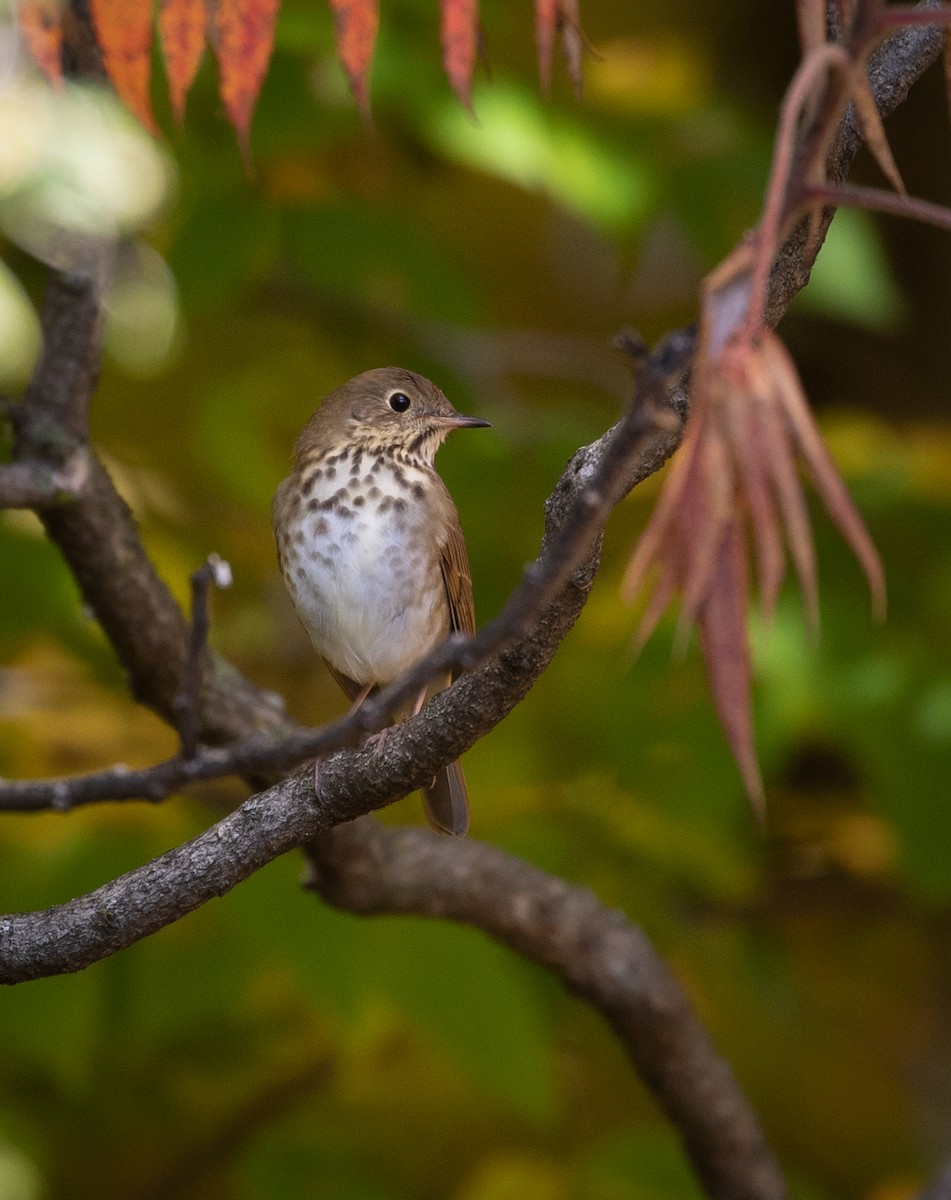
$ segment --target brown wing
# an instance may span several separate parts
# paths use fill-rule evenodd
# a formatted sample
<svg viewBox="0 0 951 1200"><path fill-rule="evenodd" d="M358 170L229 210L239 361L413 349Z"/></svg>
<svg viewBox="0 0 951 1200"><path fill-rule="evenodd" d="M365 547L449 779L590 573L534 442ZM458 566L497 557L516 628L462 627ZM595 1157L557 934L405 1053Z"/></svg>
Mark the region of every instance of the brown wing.
<svg viewBox="0 0 951 1200"><path fill-rule="evenodd" d="M449 607L451 630L473 635L476 630L472 584L466 548L458 517L454 512L454 519L448 523L447 534L441 548L441 569Z"/></svg>
<svg viewBox="0 0 951 1200"><path fill-rule="evenodd" d="M446 537L441 547L440 564L448 602L451 630L475 635L475 614L470 571L465 543L457 515L453 508L452 519L448 522ZM424 804L429 818L436 829L454 836L464 836L469 826L467 791L461 765L458 760L437 774L429 788L423 789Z"/></svg>

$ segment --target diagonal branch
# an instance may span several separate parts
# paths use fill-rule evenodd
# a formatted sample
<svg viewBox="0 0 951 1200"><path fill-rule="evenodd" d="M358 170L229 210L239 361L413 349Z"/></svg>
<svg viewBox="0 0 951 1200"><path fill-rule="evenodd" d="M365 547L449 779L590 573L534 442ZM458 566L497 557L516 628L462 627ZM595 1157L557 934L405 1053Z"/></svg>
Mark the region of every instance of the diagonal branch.
<svg viewBox="0 0 951 1200"><path fill-rule="evenodd" d="M85 477L81 494L72 503L42 510L40 514L48 534L70 566L88 605L98 619L126 669L133 694L174 724L174 704L186 658L187 624L177 604L144 551L131 513L93 451L85 449ZM51 272L43 315L44 349L22 405L12 409L15 466L44 460L58 471L85 441L89 396L98 373L100 301L96 285L90 277ZM221 659L214 659L202 700L203 739L210 742L229 741L258 731L285 728L289 725L264 695Z"/></svg>
<svg viewBox="0 0 951 1200"><path fill-rule="evenodd" d="M86 456L80 451L75 451L58 467L45 460L30 461L26 460L0 465L0 509L13 508L40 510L74 501L81 494L87 473Z"/></svg>

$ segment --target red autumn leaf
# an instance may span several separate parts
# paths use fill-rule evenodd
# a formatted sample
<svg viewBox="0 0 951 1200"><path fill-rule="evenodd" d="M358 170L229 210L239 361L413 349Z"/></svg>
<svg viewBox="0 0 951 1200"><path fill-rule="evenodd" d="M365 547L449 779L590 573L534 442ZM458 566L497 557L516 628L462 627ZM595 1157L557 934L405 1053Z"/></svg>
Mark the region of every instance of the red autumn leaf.
<svg viewBox="0 0 951 1200"><path fill-rule="evenodd" d="M855 71L852 86L852 98L856 114L863 138L883 173L899 194L906 194L905 186L891 151L864 67Z"/></svg>
<svg viewBox="0 0 951 1200"><path fill-rule="evenodd" d="M161 0L158 22L161 43L169 84L171 103L176 120L181 122L184 116L185 100L200 65L204 50L207 19L204 0Z"/></svg>
<svg viewBox="0 0 951 1200"><path fill-rule="evenodd" d="M216 0L213 9L213 42L220 73L220 94L227 112L245 151L254 107L267 69L273 47L275 21L280 0Z"/></svg>
<svg viewBox="0 0 951 1200"><path fill-rule="evenodd" d="M705 601L698 615L698 622L714 703L755 814L761 822L765 815L764 788L755 748L751 716L751 671L747 632L747 572L742 524L735 516L729 523L717 555L716 573Z"/></svg>
<svg viewBox="0 0 951 1200"><path fill-rule="evenodd" d="M561 33L563 50L568 69L569 76L576 94L580 97L583 85L583 69L582 62L585 39L581 26L578 0L559 0L560 17L559 26Z"/></svg>
<svg viewBox="0 0 951 1200"><path fill-rule="evenodd" d="M474 67L478 49L479 23L477 0L442 0L441 17L441 36L444 66L453 89L463 105L471 110L471 90Z"/></svg>
<svg viewBox="0 0 951 1200"><path fill-rule="evenodd" d="M809 469L824 506L860 564L870 589L873 614L879 619L884 619L886 608L886 587L883 567L876 548L816 426L792 359L780 339L774 335L766 339L764 350L776 391L781 400L792 440L799 455Z"/></svg>
<svg viewBox="0 0 951 1200"><path fill-rule="evenodd" d="M749 587L746 542L750 533L761 608L766 621L772 616L788 553L795 567L808 614L814 625L819 619L816 557L799 464L810 471L822 501L866 573L876 615L884 615L885 582L877 552L818 432L792 360L778 336L764 325L747 326L752 286L750 245L745 245L711 276L704 287L700 347L694 370L693 403L685 437L651 519L629 563L624 586L629 597L641 590L653 568L660 569L634 641L644 643L678 590L683 595L679 636L695 624L699 627L715 705L754 808L761 811L762 783L755 755L750 698L750 660L745 624Z"/></svg>
<svg viewBox="0 0 951 1200"><path fill-rule="evenodd" d="M158 132L151 108L149 89L151 64L152 24L152 0L91 0L91 12L98 42L102 51L105 69L117 93L125 104L152 133Z"/></svg>
<svg viewBox="0 0 951 1200"><path fill-rule="evenodd" d="M336 23L336 37L338 53L349 80L352 93L365 118L369 118L369 100L367 78L372 58L378 26L378 0L330 0Z"/></svg>
<svg viewBox="0 0 951 1200"><path fill-rule="evenodd" d="M827 18L824 0L797 0L797 19L801 52L804 57L826 41L827 33Z"/></svg>
<svg viewBox="0 0 951 1200"><path fill-rule="evenodd" d="M62 24L62 5L59 0L18 0L17 11L20 30L31 56L52 84L62 86L62 72L61 53L63 37Z"/></svg>
<svg viewBox="0 0 951 1200"><path fill-rule="evenodd" d="M576 93L580 95L582 88L582 59L586 40L581 28L578 0L535 0L536 43L538 50L539 72L542 89L547 92L550 86L552 59L556 35L560 34L569 75Z"/></svg>
<svg viewBox="0 0 951 1200"><path fill-rule="evenodd" d="M542 90L547 93L550 88L553 51L558 20L559 0L535 0L536 41L538 56L539 74Z"/></svg>

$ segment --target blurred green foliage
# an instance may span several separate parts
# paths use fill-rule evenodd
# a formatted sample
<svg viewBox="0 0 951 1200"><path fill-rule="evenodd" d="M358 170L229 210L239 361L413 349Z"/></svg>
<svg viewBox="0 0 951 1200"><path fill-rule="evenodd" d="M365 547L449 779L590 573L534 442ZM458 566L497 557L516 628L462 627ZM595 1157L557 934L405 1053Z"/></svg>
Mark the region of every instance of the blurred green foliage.
<svg viewBox="0 0 951 1200"><path fill-rule="evenodd" d="M275 54L253 130L254 172L246 176L204 64L184 129L170 133L179 189L149 240L170 265L175 286L130 259L127 280L160 279L162 351L108 359L93 411L94 432L164 577L184 601L189 570L211 549L231 560L237 583L215 600L214 643L253 679L284 694L294 715L315 724L344 707L295 622L277 576L267 509L297 431L322 394L356 371L396 361L433 375L463 410L490 417L492 433L452 441L439 459L466 527L480 616L491 616L537 549L544 499L573 449L613 420L627 383L607 344L618 326L633 323L649 339L694 318L698 280L757 218L779 93L795 61L792 14L741 0L718 6L587 0L587 30L604 57L590 60L584 104L560 80L550 102L537 97L528 3L483 5L491 73L477 88L475 122L458 109L439 68L434 8L423 0L386 2L374 78L375 132L362 129L333 56L330 15L307 0L284 0ZM859 571L818 512L823 629L810 641L790 590L770 630L756 628L757 725L771 808L767 833L756 830L713 715L696 647L672 661L670 625L632 662L633 615L617 598L623 563L658 491L653 479L619 509L608 530L603 577L558 658L524 703L467 757L475 833L589 887L643 925L674 966L754 1102L802 1200L906 1198L947 1145L951 1035L947 949L951 830L951 434L946 419L949 241L855 216L843 221L815 283L783 327L889 571L890 618L874 628ZM290 856L173 928L76 976L24 985L0 995L0 1200L327 1197L337 1200L673 1200L697 1194L675 1140L603 1024L539 971L474 932L412 920L361 920L327 910L300 888L301 864ZM0 516L0 774L22 776L152 761L172 748L171 734L130 702L112 656L32 517ZM227 783L158 806L128 805L0 821L1 910L43 907L87 890L200 830L243 794ZM926 85L897 125L898 157L912 188L942 200L940 89ZM35 295L42 275L13 249L10 257ZM387 818L419 821L415 798Z"/></svg>

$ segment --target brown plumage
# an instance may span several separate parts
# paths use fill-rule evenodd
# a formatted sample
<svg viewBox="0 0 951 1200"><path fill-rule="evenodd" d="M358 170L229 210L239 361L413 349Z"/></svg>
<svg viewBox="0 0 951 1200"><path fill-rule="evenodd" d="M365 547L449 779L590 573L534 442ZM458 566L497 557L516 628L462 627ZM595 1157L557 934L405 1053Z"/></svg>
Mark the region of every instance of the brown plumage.
<svg viewBox="0 0 951 1200"><path fill-rule="evenodd" d="M475 618L467 553L455 505L433 465L437 448L453 429L489 425L481 419L460 416L433 382L400 368L381 368L355 377L331 393L315 412L297 440L293 472L276 490L273 513L281 570L299 616L314 646L352 702L360 703L370 691L395 680L452 631L475 633ZM454 835L464 834L468 826L467 795L459 761L440 771L423 794L429 818L436 827ZM414 711L450 681L447 677L420 696Z"/></svg>

